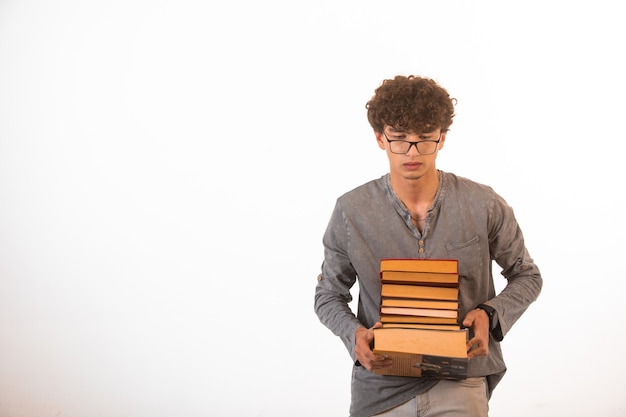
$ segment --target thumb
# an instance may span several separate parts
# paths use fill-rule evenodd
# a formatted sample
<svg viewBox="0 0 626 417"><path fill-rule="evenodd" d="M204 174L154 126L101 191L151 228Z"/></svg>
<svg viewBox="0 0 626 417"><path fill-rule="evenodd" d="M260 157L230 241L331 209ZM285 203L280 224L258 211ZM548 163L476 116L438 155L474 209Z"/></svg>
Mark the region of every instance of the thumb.
<svg viewBox="0 0 626 417"><path fill-rule="evenodd" d="M470 318L466 317L465 317L462 324L463 324L464 327L471 327L473 323L474 320Z"/></svg>

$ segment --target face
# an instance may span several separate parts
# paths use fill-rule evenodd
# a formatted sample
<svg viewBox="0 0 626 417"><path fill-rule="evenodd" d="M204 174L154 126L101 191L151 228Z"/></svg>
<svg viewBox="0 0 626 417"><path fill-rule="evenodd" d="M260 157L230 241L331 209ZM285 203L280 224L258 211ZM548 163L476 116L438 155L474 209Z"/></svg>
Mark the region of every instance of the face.
<svg viewBox="0 0 626 417"><path fill-rule="evenodd" d="M409 180L422 178L426 175L436 174L436 158L445 141L446 132L442 132L440 128L430 132L422 132L418 133L399 130L392 128L391 126L385 125L383 132L375 132L377 142L380 148L386 151L390 166L390 171L392 175ZM397 141L422 142L416 146ZM419 146L424 155L418 152L417 146ZM405 148L410 145L408 152Z"/></svg>

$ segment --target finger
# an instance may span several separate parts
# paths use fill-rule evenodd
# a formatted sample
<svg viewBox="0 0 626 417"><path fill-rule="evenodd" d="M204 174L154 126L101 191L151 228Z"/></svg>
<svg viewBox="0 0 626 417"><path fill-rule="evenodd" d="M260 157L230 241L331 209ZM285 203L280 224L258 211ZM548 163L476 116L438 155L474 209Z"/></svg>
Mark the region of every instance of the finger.
<svg viewBox="0 0 626 417"><path fill-rule="evenodd" d="M380 359L379 359L372 361L372 367L375 369L380 369L390 367L392 363L391 359L390 359L385 356L379 356Z"/></svg>
<svg viewBox="0 0 626 417"><path fill-rule="evenodd" d="M472 326L473 322L474 321L467 317L463 320L462 324L464 327L469 328Z"/></svg>
<svg viewBox="0 0 626 417"><path fill-rule="evenodd" d="M384 368L391 366L391 360L383 356L376 355L372 358L367 358L360 362L362 366L371 371L375 369L379 369Z"/></svg>
<svg viewBox="0 0 626 417"><path fill-rule="evenodd" d="M472 350L468 352L467 356L469 360L470 359L476 357L481 357L488 356L488 349L479 347Z"/></svg>
<svg viewBox="0 0 626 417"><path fill-rule="evenodd" d="M482 339L476 338L472 338L467 344L468 358L480 356L487 356L488 352L488 342L483 341Z"/></svg>

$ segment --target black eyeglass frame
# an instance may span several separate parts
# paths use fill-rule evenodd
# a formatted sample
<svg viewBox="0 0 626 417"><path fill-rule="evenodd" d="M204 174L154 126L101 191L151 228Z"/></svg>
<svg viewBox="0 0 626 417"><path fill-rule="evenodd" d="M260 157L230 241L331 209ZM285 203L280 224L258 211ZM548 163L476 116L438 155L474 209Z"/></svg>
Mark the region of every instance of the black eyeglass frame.
<svg viewBox="0 0 626 417"><path fill-rule="evenodd" d="M390 145L390 151L395 154L408 154L413 146L415 146L417 152L421 155L431 155L437 152L437 145L432 152L428 153L424 153L419 151L419 144L424 143L432 143L439 144L442 137L443 131L441 131L438 140L426 140L418 141L412 142L414 141L396 140L390 140L387 136L384 130L382 132L385 138ZM409 146L406 152L394 152L391 148L391 144L395 142L409 143Z"/></svg>

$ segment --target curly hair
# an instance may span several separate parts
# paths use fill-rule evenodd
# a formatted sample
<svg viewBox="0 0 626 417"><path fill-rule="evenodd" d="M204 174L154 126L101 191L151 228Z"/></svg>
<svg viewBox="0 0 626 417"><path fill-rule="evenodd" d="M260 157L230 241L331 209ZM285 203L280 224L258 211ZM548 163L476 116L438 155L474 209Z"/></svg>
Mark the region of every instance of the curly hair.
<svg viewBox="0 0 626 417"><path fill-rule="evenodd" d="M391 80L384 80L380 87L375 90L375 94L366 105L368 120L373 129L381 133L386 124L400 130L411 131L419 133L432 131L438 129L446 132L452 123L454 115L454 106L457 100L450 97L447 91L431 79L411 75L411 76L397 76Z"/></svg>

